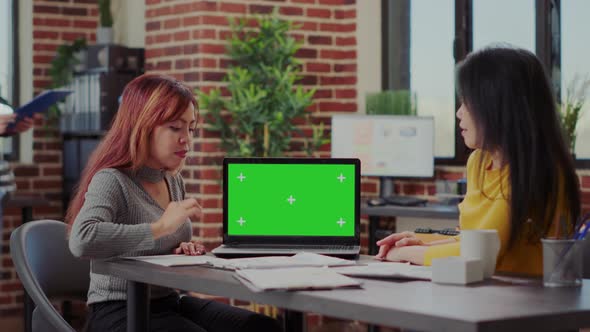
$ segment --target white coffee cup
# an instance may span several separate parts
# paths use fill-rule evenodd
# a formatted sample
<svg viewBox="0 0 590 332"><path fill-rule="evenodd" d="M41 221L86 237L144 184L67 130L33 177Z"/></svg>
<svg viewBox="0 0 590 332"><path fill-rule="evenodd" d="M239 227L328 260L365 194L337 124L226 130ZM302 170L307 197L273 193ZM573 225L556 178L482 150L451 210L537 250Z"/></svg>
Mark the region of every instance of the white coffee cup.
<svg viewBox="0 0 590 332"><path fill-rule="evenodd" d="M490 278L495 271L497 259L500 247L500 242L497 230L489 229L479 229L475 230L461 230L460 241L460 248L461 256L467 258L476 258L481 260L483 269L483 274L484 278Z"/></svg>

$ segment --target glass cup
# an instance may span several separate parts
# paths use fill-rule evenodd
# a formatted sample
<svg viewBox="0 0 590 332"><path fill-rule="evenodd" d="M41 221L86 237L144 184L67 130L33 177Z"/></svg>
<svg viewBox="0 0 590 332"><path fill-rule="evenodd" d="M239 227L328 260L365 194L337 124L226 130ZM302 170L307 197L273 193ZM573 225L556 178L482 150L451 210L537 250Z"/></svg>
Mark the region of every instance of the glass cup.
<svg viewBox="0 0 590 332"><path fill-rule="evenodd" d="M565 239L541 239L543 251L543 282L544 286L549 287L580 286L582 282L583 260L583 240Z"/></svg>

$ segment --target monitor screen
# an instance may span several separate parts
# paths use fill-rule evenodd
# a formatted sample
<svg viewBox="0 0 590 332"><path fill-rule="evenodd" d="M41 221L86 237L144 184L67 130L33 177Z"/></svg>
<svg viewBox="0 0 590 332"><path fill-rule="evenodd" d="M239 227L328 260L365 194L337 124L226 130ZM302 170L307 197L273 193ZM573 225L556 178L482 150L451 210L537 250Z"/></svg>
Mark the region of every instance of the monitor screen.
<svg viewBox="0 0 590 332"><path fill-rule="evenodd" d="M432 177L434 173L434 118L428 117L385 115L333 115L332 120L331 152L333 157L342 158L359 158L361 162L361 174L369 176L414 177Z"/></svg>
<svg viewBox="0 0 590 332"><path fill-rule="evenodd" d="M257 163L240 163L228 162L225 183L227 230L228 236L355 236L355 204L357 185L355 164L313 164L265 163L263 158Z"/></svg>

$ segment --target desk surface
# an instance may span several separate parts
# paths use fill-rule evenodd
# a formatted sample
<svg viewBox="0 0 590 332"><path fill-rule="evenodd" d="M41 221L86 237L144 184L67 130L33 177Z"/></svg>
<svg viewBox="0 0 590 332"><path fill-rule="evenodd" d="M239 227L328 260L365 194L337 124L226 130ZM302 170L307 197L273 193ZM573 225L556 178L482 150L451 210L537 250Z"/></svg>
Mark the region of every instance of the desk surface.
<svg viewBox="0 0 590 332"><path fill-rule="evenodd" d="M49 205L49 200L39 196L18 194L11 193L3 196L2 199L2 203L4 207L10 207L17 208L28 207L32 208L37 207L44 207Z"/></svg>
<svg viewBox="0 0 590 332"><path fill-rule="evenodd" d="M458 220L459 216L459 211L457 205L446 205L430 203L424 206L414 206L410 207L390 205L380 206L369 206L365 203L361 205L361 215L378 216L387 216L408 217L417 218L440 219L453 219Z"/></svg>
<svg viewBox="0 0 590 332"><path fill-rule="evenodd" d="M193 266L181 267L162 267L143 262L120 259L119 260L96 262L93 272L112 275L129 280L264 304L274 305L282 308L306 312L312 312L346 319L357 320L375 324L420 330L453 331L520 331L524 330L549 331L574 329L590 326L590 280L584 280L582 288L544 288L539 280L518 279L498 277L469 287L442 285L424 281L387 281L363 279L365 289L345 289L326 291L272 292L253 293L233 277L234 272ZM371 259L362 255L361 260Z"/></svg>

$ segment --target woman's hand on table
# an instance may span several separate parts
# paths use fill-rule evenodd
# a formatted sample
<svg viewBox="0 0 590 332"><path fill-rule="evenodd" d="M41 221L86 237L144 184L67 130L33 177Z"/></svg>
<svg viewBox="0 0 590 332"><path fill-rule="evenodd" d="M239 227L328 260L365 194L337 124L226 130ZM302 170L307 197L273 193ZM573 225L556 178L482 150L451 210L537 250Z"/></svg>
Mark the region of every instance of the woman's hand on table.
<svg viewBox="0 0 590 332"><path fill-rule="evenodd" d="M181 254L193 256L198 255L203 255L207 252L206 251L205 247L199 242L195 241L191 241L187 242L181 242L177 248L172 252L175 254Z"/></svg>

